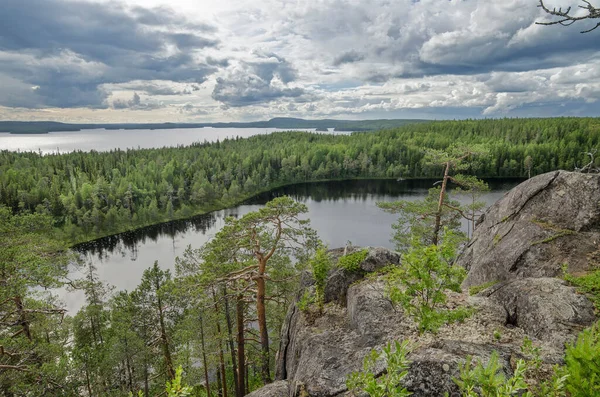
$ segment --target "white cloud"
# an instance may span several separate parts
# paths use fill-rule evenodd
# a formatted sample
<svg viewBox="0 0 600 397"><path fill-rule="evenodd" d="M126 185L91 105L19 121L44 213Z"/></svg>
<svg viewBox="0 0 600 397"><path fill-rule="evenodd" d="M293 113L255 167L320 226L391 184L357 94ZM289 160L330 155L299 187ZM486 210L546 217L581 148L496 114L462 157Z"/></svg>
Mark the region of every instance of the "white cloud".
<svg viewBox="0 0 600 397"><path fill-rule="evenodd" d="M482 116L519 114L520 109L530 107L541 116L560 104L573 104L563 110L575 114L580 103L594 104L600 94L600 53L595 33L581 36L578 27L547 27L534 24L544 16L533 0L447 0L366 0L307 0L300 2L284 0L225 0L125 0L127 4L143 7L170 7L196 25L213 27L209 36L168 36L180 46L165 46L163 51L179 54L181 46L195 44L199 49L180 63L187 65L197 62L208 66L197 83L188 81L192 75L186 70L174 77L166 72L99 84L104 96L95 99L120 104L128 104L134 92L141 94L140 102L119 111L144 120L148 115L135 109L145 103L154 105L153 117L163 117L166 122L174 119L239 120L266 118L285 115L304 117L396 115L400 111L416 109L438 111L449 109ZM61 54L50 57L12 51L0 52L0 62L8 57L16 65L20 62L29 67L52 64L76 78L94 80L95 74L106 75L107 65L92 60L66 47ZM23 106L40 94L29 89L34 85L44 86L37 81L25 80L17 71L2 69L0 81L12 94L12 102L0 93L0 106ZM565 5L559 0L548 0L550 6ZM110 118L111 108L97 114ZM211 45L198 43L210 36ZM109 7L114 2L95 0ZM88 114L84 108L79 114Z"/></svg>

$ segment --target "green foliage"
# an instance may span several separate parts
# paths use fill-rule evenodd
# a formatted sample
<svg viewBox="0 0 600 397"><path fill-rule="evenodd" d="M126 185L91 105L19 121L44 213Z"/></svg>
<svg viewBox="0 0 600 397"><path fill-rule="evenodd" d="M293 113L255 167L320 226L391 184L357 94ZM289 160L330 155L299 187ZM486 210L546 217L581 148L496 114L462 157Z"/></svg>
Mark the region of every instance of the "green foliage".
<svg viewBox="0 0 600 397"><path fill-rule="evenodd" d="M459 186L456 193L466 196L470 202L462 207L463 215L469 222L470 226L469 231L469 238L474 231L476 222L486 205L480 198L482 194L490 190L489 185L485 182L472 175L465 175L459 174L452 177L451 180ZM494 237L494 245L498 242Z"/></svg>
<svg viewBox="0 0 600 397"><path fill-rule="evenodd" d="M310 308L310 306L316 302L316 298L315 297L309 290L305 291L301 298L298 302L298 308L303 312L307 312Z"/></svg>
<svg viewBox="0 0 600 397"><path fill-rule="evenodd" d="M580 292L587 294L596 307L596 311L600 313L600 270L593 270L587 274L579 276L575 276L564 272L564 279L576 286Z"/></svg>
<svg viewBox="0 0 600 397"><path fill-rule="evenodd" d="M352 373L348 378L346 384L348 389L352 392L362 392L366 393L371 397L401 397L410 396L411 394L402 384L403 379L407 376L410 363L407 357L409 350L409 341L396 342L390 343L380 352L373 350L364 359L362 371ZM387 370L379 376L375 372L376 365L380 362Z"/></svg>
<svg viewBox="0 0 600 397"><path fill-rule="evenodd" d="M550 379L541 370L541 349L533 345L532 340L526 337L520 349L526 358L517 360L513 375L507 378L499 361L498 353L494 350L486 366L480 361L473 367L472 357L468 356L465 362L459 365L460 374L459 378L455 378L454 382L459 386L462 396L469 397L508 397L516 395L527 397L565 397L565 386L569 376L556 365Z"/></svg>
<svg viewBox="0 0 600 397"><path fill-rule="evenodd" d="M399 214L399 218L397 222L393 224L394 233L393 237L396 247L399 251L405 251L410 248L415 238L419 239L421 244L426 245L434 244L434 227L438 206L440 191L440 187L436 187L429 190L428 194L425 199L415 201L403 200L395 202L385 202L377 203L378 207L387 212ZM444 205L441 210L441 225L453 231L458 234L463 234L460 231L460 214ZM460 207L460 203L450 199L448 195L444 195L444 203L456 208Z"/></svg>
<svg viewBox="0 0 600 397"><path fill-rule="evenodd" d="M457 252L457 245L461 239L452 232L446 229L441 244L425 246L419 241L415 239L412 248L402 256L402 265L392 271L386 276L388 293L393 303L399 303L404 309L406 313L413 317L418 324L420 332L429 331L435 332L444 323L455 321L461 321L469 315L469 311L465 309L452 311L442 308L447 299L446 290L461 292L460 285L466 275L465 269L453 265Z"/></svg>
<svg viewBox="0 0 600 397"><path fill-rule="evenodd" d="M491 281L477 286L473 286L469 288L469 295L473 296L488 288L497 284L499 282L495 281Z"/></svg>
<svg viewBox="0 0 600 397"><path fill-rule="evenodd" d="M175 378L172 380L166 382L166 387L165 392L166 390L167 397L186 397L190 396L192 392L192 388L188 386L184 386L182 383L182 374L183 370L181 366L176 369Z"/></svg>
<svg viewBox="0 0 600 397"><path fill-rule="evenodd" d="M500 341L502 337L502 336L501 332L498 329L494 330L493 335L493 336L496 341Z"/></svg>
<svg viewBox="0 0 600 397"><path fill-rule="evenodd" d="M527 386L525 379L526 365L524 360L518 360L513 376L507 379L499 362L498 353L494 351L490 357L488 363L484 366L480 361L477 365L473 366L472 357L467 357L466 362L459 365L460 374L458 379L454 379L464 397L509 397L526 390Z"/></svg>
<svg viewBox="0 0 600 397"><path fill-rule="evenodd" d="M577 338L576 342L567 346L565 358L565 373L569 376L566 380L566 388L571 396L585 397L600 396L600 322L597 322L594 326L582 332Z"/></svg>
<svg viewBox="0 0 600 397"><path fill-rule="evenodd" d="M324 293L327 276L332 266L330 258L325 247L319 247L309 262L309 265L315 281L315 299L320 311L322 312L324 301Z"/></svg>
<svg viewBox="0 0 600 397"><path fill-rule="evenodd" d="M362 270L360 266L364 261L368 254L368 249L364 249L359 251L345 255L339 258L337 266L350 272L358 272Z"/></svg>
<svg viewBox="0 0 600 397"><path fill-rule="evenodd" d="M57 238L52 227L52 219L49 215L35 214L12 215L6 207L0 206L0 395L60 395L67 392L62 387L69 375L67 364L69 360L69 324L63 320L64 309L58 305L55 298L47 289L61 287L67 274L67 264L70 258L66 253L64 244Z"/></svg>
<svg viewBox="0 0 600 397"><path fill-rule="evenodd" d="M486 177L522 177L558 169L574 169L581 153L600 144L600 129L596 118L551 119L520 119L444 121L410 125L376 132L337 136L302 132L284 132L241 139L229 139L213 143L199 143L188 147L85 153L81 152L42 156L36 153L0 152L0 204L5 204L12 211L49 213L71 241L83 241L96 237L226 207L261 192L285 184L330 179L375 178L439 178L443 166L429 162L435 152L450 148L485 146L489 154L464 161L461 172Z"/></svg>

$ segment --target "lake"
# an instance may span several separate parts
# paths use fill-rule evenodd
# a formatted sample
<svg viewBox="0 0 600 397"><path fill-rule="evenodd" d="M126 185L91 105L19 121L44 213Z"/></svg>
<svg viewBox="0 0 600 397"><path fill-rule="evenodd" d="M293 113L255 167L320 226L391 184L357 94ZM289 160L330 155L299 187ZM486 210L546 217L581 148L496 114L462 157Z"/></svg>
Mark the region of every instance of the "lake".
<svg viewBox="0 0 600 397"><path fill-rule="evenodd" d="M173 269L176 257L182 254L187 246L199 247L208 241L222 227L227 216L240 216L260 208L271 199L285 194L307 205L309 211L307 215L320 238L331 248L343 246L349 241L357 246L379 246L394 248L391 242L392 224L397 220L397 215L387 213L377 208L376 203L381 201L414 200L423 198L434 181L428 180L356 180L298 184L280 188L258 196L238 206L180 221L175 221L112 236L79 245L75 249L96 266L101 279L115 286L117 290L133 290L138 284L144 271L157 260L162 268ZM490 180L491 190L482 197L489 206L520 181L514 180ZM61 296L70 312L74 313L84 302L83 294L78 292L67 294L63 292ZM467 222L463 226L467 231ZM73 276L78 276L75 270Z"/></svg>
<svg viewBox="0 0 600 397"><path fill-rule="evenodd" d="M267 134L277 131L286 131L282 129L268 128L182 128L178 129L163 129L151 130L147 129L133 130L116 130L94 129L64 132L51 132L47 134L18 134L0 133L0 150L19 151L40 151L45 154L58 152L63 153L79 150L84 151L107 151L115 149L127 150L125 149L172 147L190 145L197 142L222 140L226 138L233 138L237 137L246 138L254 135ZM343 134L348 134L348 132L335 132L331 131L328 133ZM300 131L315 131L313 129Z"/></svg>

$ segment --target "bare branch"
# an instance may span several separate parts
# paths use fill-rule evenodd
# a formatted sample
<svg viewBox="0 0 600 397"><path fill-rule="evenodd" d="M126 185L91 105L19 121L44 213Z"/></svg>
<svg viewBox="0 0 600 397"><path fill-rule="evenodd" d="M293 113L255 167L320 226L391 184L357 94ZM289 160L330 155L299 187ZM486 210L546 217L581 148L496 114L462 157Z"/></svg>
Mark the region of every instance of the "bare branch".
<svg viewBox="0 0 600 397"><path fill-rule="evenodd" d="M550 9L545 5L543 0L539 0L539 4L538 6L548 14L554 17L558 17L556 20L548 22L536 22L536 24L549 26L550 25L556 25L569 26L576 22L589 19L595 19L600 18L600 8L595 7L588 0L581 0L586 5L579 5L578 8L586 10L588 12L580 16L576 16L571 13L571 6L564 10L562 8L556 9L557 8ZM582 33L588 33L600 27L600 21L596 25L589 29L580 32Z"/></svg>

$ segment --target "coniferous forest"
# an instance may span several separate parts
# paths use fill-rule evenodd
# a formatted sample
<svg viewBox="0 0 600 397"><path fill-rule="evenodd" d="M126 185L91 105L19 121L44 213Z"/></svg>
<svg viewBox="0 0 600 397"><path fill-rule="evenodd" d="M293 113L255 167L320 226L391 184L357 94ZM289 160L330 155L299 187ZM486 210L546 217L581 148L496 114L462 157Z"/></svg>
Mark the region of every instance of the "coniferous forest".
<svg viewBox="0 0 600 397"><path fill-rule="evenodd" d="M443 149L453 146L484 145L488 154L471 163L468 172L481 177L525 177L559 169L573 170L589 161L584 153L597 147L600 140L600 120L591 118L566 118L562 119L511 119L432 122L379 131L338 135L290 132L210 143L201 143L188 147L86 153L82 152L44 156L34 153L0 152L0 203L15 212L50 214L69 242L79 242L106 235L230 206L262 191L286 184L309 181L361 178L429 178L440 176L440 167L426 165L423 160L425 149Z"/></svg>
<svg viewBox="0 0 600 397"><path fill-rule="evenodd" d="M204 247L191 247L176 261L175 274L161 268L159 263L151 264L133 291L115 291L100 278L96 267L82 262L67 248L77 242L229 206L258 193L282 185L308 181L362 178L440 178L454 165L463 173L479 177L528 177L553 170L582 168L591 158L585 154L600 146L600 119L589 118L438 121L373 132L333 135L299 132L287 132L174 148L46 155L1 151L0 161L0 396L240 396L272 381L281 325L298 288L301 271L310 271L315 279L315 296L304 296L298 305L322 308L323 280L332 265L305 215L307 207L286 197L275 199L259 210L237 219L229 218L220 232ZM433 191L416 211L428 214L405 217L412 230L422 230L421 241L397 238L398 245L410 245L406 259L418 264L422 257L453 259L460 238L447 229L456 223L456 204L444 195L446 183L453 179L446 173L443 187ZM78 313L66 313L51 291L59 287L84 291L86 303ZM480 154L432 163L431 154L445 152L452 148L459 154L476 147ZM353 272L366 253L358 251L337 264ZM463 271L446 275L449 288L459 289ZM433 307L423 322L423 330L439 325ZM77 265L85 275L82 279L70 279L68 265ZM406 205L388 206L391 211L406 211ZM405 274L395 275L413 287ZM409 311L414 301L403 302Z"/></svg>

